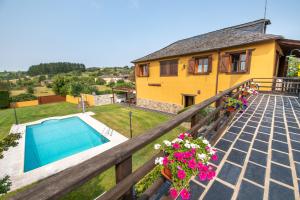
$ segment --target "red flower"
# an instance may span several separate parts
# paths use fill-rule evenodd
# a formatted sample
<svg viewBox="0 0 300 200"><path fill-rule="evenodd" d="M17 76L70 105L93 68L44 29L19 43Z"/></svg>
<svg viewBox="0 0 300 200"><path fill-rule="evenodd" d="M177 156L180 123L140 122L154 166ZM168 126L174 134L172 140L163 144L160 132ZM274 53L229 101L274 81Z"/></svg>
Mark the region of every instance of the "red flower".
<svg viewBox="0 0 300 200"><path fill-rule="evenodd" d="M198 176L201 181L205 181L207 177L207 176L206 172L202 171L201 171Z"/></svg>
<svg viewBox="0 0 300 200"><path fill-rule="evenodd" d="M180 193L182 199L185 200L189 200L190 198L190 193L189 192L185 187Z"/></svg>
<svg viewBox="0 0 300 200"><path fill-rule="evenodd" d="M186 177L186 174L184 170L178 170L177 173L178 178L182 180L183 179Z"/></svg>
<svg viewBox="0 0 300 200"><path fill-rule="evenodd" d="M183 153L177 152L176 152L173 154L175 158L179 161L182 161L183 159Z"/></svg>
<svg viewBox="0 0 300 200"><path fill-rule="evenodd" d="M176 189L175 188L171 188L169 191L169 193L171 197L171 198L175 199L178 195L178 193Z"/></svg>
<svg viewBox="0 0 300 200"><path fill-rule="evenodd" d="M179 138L183 140L184 140L185 136L182 132L178 137Z"/></svg>
<svg viewBox="0 0 300 200"><path fill-rule="evenodd" d="M208 180L212 180L215 176L216 175L215 171L209 171L207 174L207 178Z"/></svg>
<svg viewBox="0 0 300 200"><path fill-rule="evenodd" d="M174 143L173 146L174 149L179 149L180 148L180 144L176 143Z"/></svg>
<svg viewBox="0 0 300 200"><path fill-rule="evenodd" d="M168 157L164 157L163 160L163 165L166 166L168 165Z"/></svg>

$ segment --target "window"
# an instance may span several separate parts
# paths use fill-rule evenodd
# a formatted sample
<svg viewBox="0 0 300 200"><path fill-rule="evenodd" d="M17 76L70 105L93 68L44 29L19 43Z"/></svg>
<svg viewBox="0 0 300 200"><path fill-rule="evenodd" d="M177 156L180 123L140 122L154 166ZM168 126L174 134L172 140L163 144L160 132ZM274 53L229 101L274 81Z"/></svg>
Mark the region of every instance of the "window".
<svg viewBox="0 0 300 200"><path fill-rule="evenodd" d="M231 60L231 72L246 72L246 53L238 53L234 54L230 54Z"/></svg>
<svg viewBox="0 0 300 200"><path fill-rule="evenodd" d="M197 63L196 69L196 73L207 73L209 68L209 59L207 58L200 58L196 60L196 65Z"/></svg>
<svg viewBox="0 0 300 200"><path fill-rule="evenodd" d="M166 61L161 61L160 64L160 76L177 76L178 74L178 60L168 60Z"/></svg>
<svg viewBox="0 0 300 200"><path fill-rule="evenodd" d="M204 74L205 75L209 74L212 70L212 56L208 56L204 57L199 57L193 58L189 60L188 72L189 74L200 75Z"/></svg>
<svg viewBox="0 0 300 200"><path fill-rule="evenodd" d="M142 77L148 77L149 75L149 64L139 64L137 67L137 72L136 70L137 76Z"/></svg>

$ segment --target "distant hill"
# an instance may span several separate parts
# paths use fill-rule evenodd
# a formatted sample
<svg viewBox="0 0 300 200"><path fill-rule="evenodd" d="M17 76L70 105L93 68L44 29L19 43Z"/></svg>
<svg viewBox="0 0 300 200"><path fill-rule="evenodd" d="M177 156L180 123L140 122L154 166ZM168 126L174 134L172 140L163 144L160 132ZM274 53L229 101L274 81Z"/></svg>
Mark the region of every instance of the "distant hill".
<svg viewBox="0 0 300 200"><path fill-rule="evenodd" d="M73 71L85 71L85 66L86 65L77 63L62 62L58 62L54 63L42 63L38 65L31 65L27 73L32 76L41 75L52 75L61 73L65 73Z"/></svg>

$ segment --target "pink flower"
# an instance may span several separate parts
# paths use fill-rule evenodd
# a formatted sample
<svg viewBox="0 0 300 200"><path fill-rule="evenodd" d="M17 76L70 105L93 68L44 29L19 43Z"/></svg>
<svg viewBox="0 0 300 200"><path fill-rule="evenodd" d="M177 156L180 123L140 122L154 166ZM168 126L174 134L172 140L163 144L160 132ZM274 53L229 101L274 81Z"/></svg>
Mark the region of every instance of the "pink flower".
<svg viewBox="0 0 300 200"><path fill-rule="evenodd" d="M188 161L188 166L189 168L194 170L195 168L196 170L197 165L196 161L194 160L196 159L192 159Z"/></svg>
<svg viewBox="0 0 300 200"><path fill-rule="evenodd" d="M179 161L182 161L184 156L183 157L183 153L177 152L176 152L173 154L175 158Z"/></svg>
<svg viewBox="0 0 300 200"><path fill-rule="evenodd" d="M201 181L205 181L207 177L207 176L206 172L202 171L201 171L198 176Z"/></svg>
<svg viewBox="0 0 300 200"><path fill-rule="evenodd" d="M208 180L212 180L215 176L216 175L215 171L209 171L207 174L207 178Z"/></svg>
<svg viewBox="0 0 300 200"><path fill-rule="evenodd" d="M171 188L169 191L169 193L171 197L171 198L175 199L178 195L178 193L176 189L175 188Z"/></svg>
<svg viewBox="0 0 300 200"><path fill-rule="evenodd" d="M180 148L180 144L176 143L174 143L173 146L174 149L179 149Z"/></svg>
<svg viewBox="0 0 300 200"><path fill-rule="evenodd" d="M193 154L195 154L196 153L196 149L193 148L189 151Z"/></svg>
<svg viewBox="0 0 300 200"><path fill-rule="evenodd" d="M163 160L163 165L166 166L168 165L168 157L164 157Z"/></svg>
<svg viewBox="0 0 300 200"><path fill-rule="evenodd" d="M218 159L218 158L217 154L215 154L211 156L211 158L213 161L217 161Z"/></svg>
<svg viewBox="0 0 300 200"><path fill-rule="evenodd" d="M189 192L185 187L180 193L181 198L184 200L189 200L190 198L190 193Z"/></svg>
<svg viewBox="0 0 300 200"><path fill-rule="evenodd" d="M190 152L184 152L183 155L184 153L184 158L189 158L193 156L194 155Z"/></svg>
<svg viewBox="0 0 300 200"><path fill-rule="evenodd" d="M184 140L185 136L182 132L178 137L180 139Z"/></svg>
<svg viewBox="0 0 300 200"><path fill-rule="evenodd" d="M180 179L184 179L186 176L186 174L184 170L178 170L177 173L178 178Z"/></svg>

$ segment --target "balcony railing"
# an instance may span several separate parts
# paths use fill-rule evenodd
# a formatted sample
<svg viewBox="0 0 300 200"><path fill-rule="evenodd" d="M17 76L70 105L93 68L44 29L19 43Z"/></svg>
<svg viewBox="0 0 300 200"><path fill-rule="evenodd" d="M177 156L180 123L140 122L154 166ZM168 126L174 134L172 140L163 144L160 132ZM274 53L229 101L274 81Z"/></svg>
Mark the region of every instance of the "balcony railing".
<svg viewBox="0 0 300 200"><path fill-rule="evenodd" d="M96 199L102 200L119 199L117 198L128 199L133 199L133 186L155 167L154 162L155 158L161 154L157 154L136 170L132 172L132 158L133 154L152 142L178 126L183 122L191 120L191 128L189 132L196 136L202 135L209 139L212 144L217 140L219 136L224 130L234 115L234 113L228 116L223 113L223 97L230 96L235 98L239 98L242 88L249 86L253 79L249 79L226 90L200 103L193 106L186 111L177 115L168 121L144 133L98 155L80 164L60 172L39 182L30 188L15 195L12 199L32 199L37 200L58 198L83 184L108 169L115 166L116 184L113 188L106 192ZM164 179L160 179L142 195L143 199L147 199L162 183ZM199 111L208 107L212 106L216 108L204 118L198 119ZM199 129L206 125L210 125L205 129L199 134ZM289 91L289 85L284 85L284 92ZM275 81L269 81L272 85Z"/></svg>

